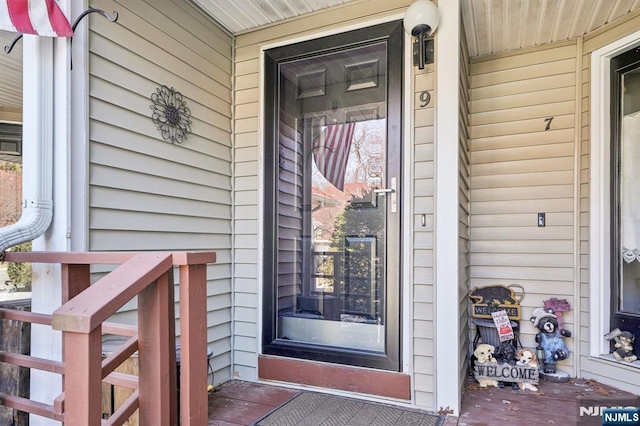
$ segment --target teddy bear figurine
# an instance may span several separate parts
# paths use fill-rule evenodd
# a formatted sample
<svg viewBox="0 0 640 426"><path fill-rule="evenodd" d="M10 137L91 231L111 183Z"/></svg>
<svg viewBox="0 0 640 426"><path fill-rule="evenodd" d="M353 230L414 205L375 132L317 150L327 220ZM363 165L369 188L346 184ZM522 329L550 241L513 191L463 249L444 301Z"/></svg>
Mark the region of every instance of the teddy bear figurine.
<svg viewBox="0 0 640 426"><path fill-rule="evenodd" d="M616 349L613 354L617 361L633 362L639 358L633 353L633 346L635 338L635 335L628 331L623 331L619 337L619 342L616 342L614 346Z"/></svg>
<svg viewBox="0 0 640 426"><path fill-rule="evenodd" d="M559 330L557 317L552 310L545 310L542 308L538 308L533 311L533 315L530 319L533 324L540 331L535 335L535 340L538 344L537 349L544 351L544 358L542 361L544 364L543 372L552 374L556 372L556 362L568 358L569 354L569 350L563 339L565 337L571 337L571 332L565 329Z"/></svg>
<svg viewBox="0 0 640 426"><path fill-rule="evenodd" d="M474 356L477 364L496 363L496 360L493 355L495 350L495 346L488 344L479 344L474 351ZM486 387L491 386L498 387L498 383L496 380L486 379L477 379L480 387Z"/></svg>

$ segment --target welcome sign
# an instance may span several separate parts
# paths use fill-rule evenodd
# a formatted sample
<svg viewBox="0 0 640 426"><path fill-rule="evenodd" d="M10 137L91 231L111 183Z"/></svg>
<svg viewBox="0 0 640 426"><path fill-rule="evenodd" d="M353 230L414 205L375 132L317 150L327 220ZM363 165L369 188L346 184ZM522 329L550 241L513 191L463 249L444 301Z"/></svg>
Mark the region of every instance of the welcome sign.
<svg viewBox="0 0 640 426"><path fill-rule="evenodd" d="M474 375L477 380L493 380L507 382L512 382L538 384L539 378L539 373L538 368L530 367L522 365L514 365L506 363L501 364L495 363L486 363L482 364L476 364L474 368Z"/></svg>
<svg viewBox="0 0 640 426"><path fill-rule="evenodd" d="M520 299L517 299L512 288L502 285L494 285L492 286L478 287L473 289L469 292L469 296L474 302L472 305L472 311L471 315L475 318L492 319L492 313L497 311L504 310L510 320L521 320Z"/></svg>

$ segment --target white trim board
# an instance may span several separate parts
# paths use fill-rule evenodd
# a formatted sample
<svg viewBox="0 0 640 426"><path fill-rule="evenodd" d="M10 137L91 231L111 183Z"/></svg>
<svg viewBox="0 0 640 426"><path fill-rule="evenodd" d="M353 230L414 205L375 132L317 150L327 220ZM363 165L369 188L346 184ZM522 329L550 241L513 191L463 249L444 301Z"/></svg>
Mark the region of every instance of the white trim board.
<svg viewBox="0 0 640 426"><path fill-rule="evenodd" d="M596 50L591 54L590 137L590 225L589 248L590 286L589 302L590 306L589 355L596 357L609 353L609 348L604 336L609 330L610 307L608 302L610 298L610 260L609 256L611 245L609 232L610 220L610 167L610 62L611 58L640 44L640 30L608 45Z"/></svg>
<svg viewBox="0 0 640 426"><path fill-rule="evenodd" d="M461 385L458 381L459 373L459 336L460 328L459 305L458 241L459 207L459 139L460 91L459 87L460 65L460 0L449 0L438 5L441 17L435 39L436 45L435 74L436 80L435 129L436 133L435 152L435 251L435 323L436 405L436 409L453 409L452 415L459 416L461 404Z"/></svg>
<svg viewBox="0 0 640 426"><path fill-rule="evenodd" d="M69 149L69 195L67 209L69 227L70 251L86 251L88 247L89 211L89 72L89 19L79 26L75 30L70 54L73 67L66 77L70 79L70 131L72 143ZM70 2L71 16L78 16L88 8L88 0Z"/></svg>
<svg viewBox="0 0 640 426"><path fill-rule="evenodd" d="M414 282L413 265L413 256L408 254L413 252L414 244L414 223L413 219L414 203L414 193L413 188L414 176L414 119L415 111L413 107L413 89L414 79L412 53L412 37L404 31L403 93L403 135L402 139L403 159L403 171L400 187L405 189L401 195L402 208L401 225L401 258L400 263L402 280L401 284L401 305L402 355L402 371L411 375L411 399L415 402L415 379L414 374L415 370L413 360L414 347L413 342L414 330L412 318L414 314L413 305Z"/></svg>

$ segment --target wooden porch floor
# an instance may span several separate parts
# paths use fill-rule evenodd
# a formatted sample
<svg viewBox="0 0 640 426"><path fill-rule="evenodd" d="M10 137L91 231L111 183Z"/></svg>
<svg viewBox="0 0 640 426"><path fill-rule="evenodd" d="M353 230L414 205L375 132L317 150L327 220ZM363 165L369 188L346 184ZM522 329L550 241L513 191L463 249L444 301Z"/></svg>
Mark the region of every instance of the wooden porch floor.
<svg viewBox="0 0 640 426"><path fill-rule="evenodd" d="M525 425L580 425L587 424L584 418L579 417L579 404L583 398L619 400L619 398L634 398L634 395L588 380L573 379L565 383L555 383L541 380L538 392L514 390L509 387L503 388L479 388L471 377L464 391L460 417L447 417L444 426L490 426L498 424ZM209 425L224 426L251 425L298 394L297 390L264 384L239 381L235 380L223 385L209 395ZM601 424L598 417L594 424Z"/></svg>
<svg viewBox="0 0 640 426"><path fill-rule="evenodd" d="M209 408L208 425L223 426L242 425L249 426L266 415L298 394L298 390L269 385L235 380L226 383L209 394L208 402Z"/></svg>

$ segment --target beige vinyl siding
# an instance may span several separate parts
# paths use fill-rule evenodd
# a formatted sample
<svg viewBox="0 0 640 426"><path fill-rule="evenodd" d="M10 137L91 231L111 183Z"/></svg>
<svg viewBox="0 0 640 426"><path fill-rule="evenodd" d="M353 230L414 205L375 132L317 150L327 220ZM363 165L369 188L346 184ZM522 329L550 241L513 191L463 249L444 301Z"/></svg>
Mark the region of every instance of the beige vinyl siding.
<svg viewBox="0 0 640 426"><path fill-rule="evenodd" d="M208 266L208 343L214 354L212 362L217 384L231 378L231 105L232 37L190 3L180 0L150 1L96 0L89 3L93 7L120 13L116 24L94 15L90 18L89 48L89 210L88 249L92 251L189 250L216 250L218 263ZM181 92L191 113L191 133L181 146L163 140L151 119L151 96L162 84ZM135 303L128 303L119 317L123 321L135 321Z"/></svg>
<svg viewBox="0 0 640 426"><path fill-rule="evenodd" d="M235 84L234 88L235 114L234 169L234 227L233 244L236 251L234 265L234 290L235 294L234 317L234 356L233 375L239 379L257 380L257 354L259 350L258 333L259 310L258 260L258 194L259 190L258 171L263 167L259 161L260 155L257 147L258 141L258 126L259 102L258 79L259 63L257 56L250 60L234 63ZM239 253L251 253L251 258L241 257Z"/></svg>
<svg viewBox="0 0 640 426"><path fill-rule="evenodd" d="M414 67L414 78L413 89L415 93L414 114L414 139L413 214L414 220L413 251L413 328L414 396L416 404L435 410L435 341L435 322L434 249L434 142L435 137L434 120L434 106L436 102L434 64L426 65L423 72ZM420 94L427 90L431 95L431 101L425 107L421 107Z"/></svg>
<svg viewBox="0 0 640 426"><path fill-rule="evenodd" d="M255 250L259 245L257 229L260 216L258 195L260 171L262 167L259 143L259 56L261 47L284 44L288 41L353 27L364 22L401 16L412 1L408 0L397 1L390 5L386 0L370 0L350 3L238 35L236 39L235 80L236 119L234 196L235 200L243 200L243 204L236 207L234 244L237 248L241 242ZM424 72L416 73L413 83L415 110L410 112L415 123L413 152L415 175L405 177L414 192L413 227L415 231L413 238L415 244L412 248L414 283L402 283L412 286L414 316L412 320L413 328L405 334L413 337L414 403L428 409L435 409L434 380L433 238L433 163L434 123L433 106L435 101L433 67L428 65ZM234 373L238 378L257 379L258 323L258 266L254 257L241 257L236 254L234 271L236 275L236 303L234 315L236 340L234 348ZM428 107L420 108L419 93L424 90L431 91L432 99ZM422 227L422 214L425 214L426 226ZM239 304L239 299L248 303ZM241 109L244 116L238 116Z"/></svg>
<svg viewBox="0 0 640 426"><path fill-rule="evenodd" d="M581 70L581 102L580 165L580 303L580 314L583 319L579 337L581 349L581 355L580 365L582 377L592 378L600 382L634 393L639 393L640 369L622 364L601 362L590 357L590 286L589 253L590 159L590 116L592 112L590 108L590 93L591 87L590 64L592 52L640 29L640 12L634 12L612 23L605 26L584 38L583 53L580 66ZM602 285L609 285L608 281Z"/></svg>
<svg viewBox="0 0 640 426"><path fill-rule="evenodd" d="M544 300L554 297L568 300L573 310L563 315L565 327L575 335L576 313L580 301L574 296L575 280L574 168L577 46L575 40L517 52L472 59L470 92L471 166L470 265L471 287L499 284L518 284L524 287L526 295L522 302L521 339L524 346L535 347L534 336L537 331L528 320L533 309L542 306ZM575 375L577 339L565 339L573 355L559 364L561 369ZM537 227L537 215L546 212L546 227ZM546 131L547 117L554 117Z"/></svg>
<svg viewBox="0 0 640 426"><path fill-rule="evenodd" d="M469 95L470 73L470 63L465 35L461 35L460 70L460 85L459 152L459 186L460 190L459 197L459 257L458 261L459 291L459 311L460 315L459 346L460 350L459 357L460 361L459 382L462 387L466 382L470 343L469 314L469 245L470 185L470 160L469 137Z"/></svg>

